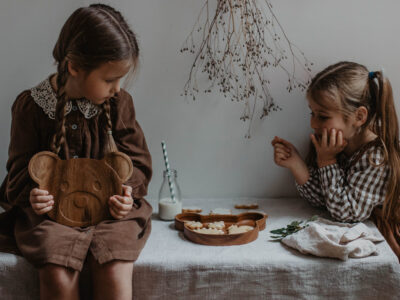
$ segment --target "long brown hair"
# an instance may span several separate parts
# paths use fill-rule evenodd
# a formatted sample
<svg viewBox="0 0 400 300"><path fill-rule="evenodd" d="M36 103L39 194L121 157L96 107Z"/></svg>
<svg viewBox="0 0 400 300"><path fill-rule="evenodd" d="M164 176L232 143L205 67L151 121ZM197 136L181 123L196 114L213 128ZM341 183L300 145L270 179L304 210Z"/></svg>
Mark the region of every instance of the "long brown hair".
<svg viewBox="0 0 400 300"><path fill-rule="evenodd" d="M317 103L322 106L336 106L343 114L344 118L355 112L358 107L363 106L368 109L368 117L366 123L362 126L361 130L369 129L377 135L382 142L385 154L383 162L388 164L390 172L387 188L386 197L383 207L383 213L385 220L394 217L399 204L400 190L400 153L398 120L394 104L392 88L388 79L383 75L382 71L373 72L369 72L365 66L352 62L340 62L326 68L315 76L309 86L307 92L307 98ZM307 163L315 164L315 149L312 145L307 159Z"/></svg>
<svg viewBox="0 0 400 300"><path fill-rule="evenodd" d="M72 62L78 67L82 69L88 73L108 61L114 61L131 59L133 68L137 65L139 54L139 49L136 37L119 11L107 5L101 4L95 4L75 10L63 26L57 42L53 50L53 56L57 65L57 101L55 118L56 120L56 130L51 145L52 151L58 154L63 144L66 157L68 159L68 151L66 139L65 124L65 109L68 99L64 89L69 76L68 67L68 62ZM116 151L116 147L112 135L112 126L110 114L110 104L108 100L102 104L103 112L107 119L106 129L107 134L109 151Z"/></svg>

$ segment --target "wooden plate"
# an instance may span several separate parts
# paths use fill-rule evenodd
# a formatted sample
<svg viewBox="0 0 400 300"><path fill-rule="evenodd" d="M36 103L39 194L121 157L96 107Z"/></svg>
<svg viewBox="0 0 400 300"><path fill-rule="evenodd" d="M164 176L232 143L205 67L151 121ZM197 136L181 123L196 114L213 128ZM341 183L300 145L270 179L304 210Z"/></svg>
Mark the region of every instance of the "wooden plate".
<svg viewBox="0 0 400 300"><path fill-rule="evenodd" d="M186 237L193 242L205 245L222 246L246 244L257 239L259 231L264 230L266 226L266 220L268 216L265 214L257 212L249 212L236 215L203 215L195 213L182 213L175 216L175 228L183 232ZM245 233L216 235L212 234L204 234L196 232L191 229L184 224L185 221L196 221L205 224L220 221L224 221L226 228L234 224L239 226L244 225L254 226L254 229Z"/></svg>

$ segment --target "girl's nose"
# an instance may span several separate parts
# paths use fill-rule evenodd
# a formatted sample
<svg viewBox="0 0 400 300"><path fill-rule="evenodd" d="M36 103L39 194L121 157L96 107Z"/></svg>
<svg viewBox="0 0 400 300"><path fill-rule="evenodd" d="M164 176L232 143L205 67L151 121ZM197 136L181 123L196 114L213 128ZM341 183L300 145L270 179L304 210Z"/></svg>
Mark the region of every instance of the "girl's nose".
<svg viewBox="0 0 400 300"><path fill-rule="evenodd" d="M119 93L120 91L120 85L119 80L113 87L113 94Z"/></svg>

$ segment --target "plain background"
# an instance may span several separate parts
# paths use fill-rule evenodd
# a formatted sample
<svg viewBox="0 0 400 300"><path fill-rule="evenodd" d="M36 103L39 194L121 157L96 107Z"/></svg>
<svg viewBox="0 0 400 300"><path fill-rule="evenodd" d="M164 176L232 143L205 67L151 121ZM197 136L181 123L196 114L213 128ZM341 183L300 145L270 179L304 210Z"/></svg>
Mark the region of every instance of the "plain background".
<svg viewBox="0 0 400 300"><path fill-rule="evenodd" d="M305 155L309 141L309 112L303 92L299 90L289 93L285 90L287 78L279 71L270 74L272 94L283 110L274 113L261 121L256 115L253 122L251 139L244 138L248 125L240 120L244 103L234 103L215 92L210 94L199 93L196 101L185 101L180 95L187 79L194 56L180 53L180 49L204 3L204 0L118 0L114 1L102 1L120 10L138 36L141 49L141 68L129 91L134 99L138 120L144 131L153 159L154 176L149 189L149 198L157 198L162 179L163 161L160 142L166 140L171 167L178 170L178 181L185 198L232 197L280 197L296 195L293 179L287 170L277 167L273 161L273 150L269 142L277 135L292 141ZM343 60L356 61L365 65L371 70L379 70L383 67L393 86L396 105L398 106L400 78L400 40L397 34L400 24L399 16L400 2L393 0L339 0L335 1L307 0L272 0L274 11L291 41L297 45L313 63L312 75L331 64ZM10 110L12 103L20 92L37 84L55 70L51 53L61 28L69 15L78 7L89 5L94 1L39 0L7 1L0 2L0 158L0 178L5 176L11 117Z"/></svg>

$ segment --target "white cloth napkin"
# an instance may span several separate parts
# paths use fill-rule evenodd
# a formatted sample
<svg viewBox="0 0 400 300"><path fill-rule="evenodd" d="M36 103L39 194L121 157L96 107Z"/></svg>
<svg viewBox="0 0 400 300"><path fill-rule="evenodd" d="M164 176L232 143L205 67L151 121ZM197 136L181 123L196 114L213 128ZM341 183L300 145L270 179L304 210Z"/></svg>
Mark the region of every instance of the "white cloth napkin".
<svg viewBox="0 0 400 300"><path fill-rule="evenodd" d="M316 256L337 258L343 260L350 258L359 258L374 255L378 255L378 249L374 243L385 240L378 231L374 232L363 223L345 223L335 222L321 218L316 219L318 220L308 223L309 226L301 230L282 239L282 243L288 246L296 249L302 253L307 254L311 254Z"/></svg>

